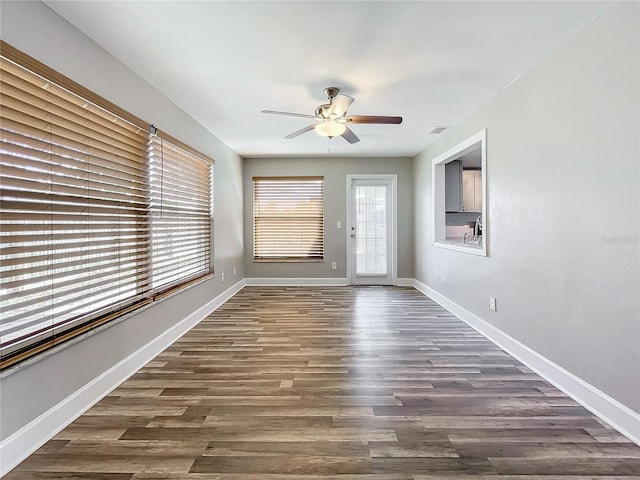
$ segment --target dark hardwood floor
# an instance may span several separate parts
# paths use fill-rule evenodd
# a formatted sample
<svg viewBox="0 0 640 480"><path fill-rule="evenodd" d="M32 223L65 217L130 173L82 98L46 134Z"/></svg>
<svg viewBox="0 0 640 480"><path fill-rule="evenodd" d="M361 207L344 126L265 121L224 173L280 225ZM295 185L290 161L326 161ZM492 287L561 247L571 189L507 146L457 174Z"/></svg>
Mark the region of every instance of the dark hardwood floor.
<svg viewBox="0 0 640 480"><path fill-rule="evenodd" d="M207 480L435 480L488 475L495 479L640 478L640 449L448 312L414 289L390 287L247 287L4 477L8 480L28 479Z"/></svg>

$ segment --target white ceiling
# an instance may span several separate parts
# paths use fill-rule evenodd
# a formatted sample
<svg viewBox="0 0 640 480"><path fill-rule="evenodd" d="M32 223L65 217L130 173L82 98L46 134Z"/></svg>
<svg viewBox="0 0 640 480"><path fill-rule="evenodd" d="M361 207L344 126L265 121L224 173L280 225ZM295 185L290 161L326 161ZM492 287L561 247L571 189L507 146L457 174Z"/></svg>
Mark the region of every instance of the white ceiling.
<svg viewBox="0 0 640 480"><path fill-rule="evenodd" d="M435 125L454 125L616 2L608 1L416 1L338 1L279 2L273 1L45 1L49 6L123 62L242 156L251 157L327 155L329 141L312 131L289 141L282 137L314 122L307 119L261 114L262 108L310 114L324 101L323 87L338 86L343 92L356 98L348 113L359 115L403 115L402 125L355 125L351 127L362 141L352 145L340 138L333 139L331 149L334 156L415 156L437 137L427 134Z"/></svg>

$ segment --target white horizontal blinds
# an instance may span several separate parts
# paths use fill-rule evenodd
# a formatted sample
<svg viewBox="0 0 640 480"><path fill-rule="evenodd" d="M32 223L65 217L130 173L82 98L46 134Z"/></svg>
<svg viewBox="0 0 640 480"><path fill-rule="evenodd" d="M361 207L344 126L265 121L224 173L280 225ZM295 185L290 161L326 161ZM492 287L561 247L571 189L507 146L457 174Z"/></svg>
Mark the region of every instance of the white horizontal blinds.
<svg viewBox="0 0 640 480"><path fill-rule="evenodd" d="M148 135L145 131L1 57L0 94L0 347L3 356L27 346L44 341L52 341L70 328L140 300L151 287L146 266L150 257L145 157Z"/></svg>
<svg viewBox="0 0 640 480"><path fill-rule="evenodd" d="M156 136L149 138L149 186L151 215L152 279L154 289L165 287L194 278L211 273L212 201L213 164Z"/></svg>
<svg viewBox="0 0 640 480"><path fill-rule="evenodd" d="M323 177L253 177L254 237L254 259L307 260L322 260L324 255L324 215L323 192Z"/></svg>

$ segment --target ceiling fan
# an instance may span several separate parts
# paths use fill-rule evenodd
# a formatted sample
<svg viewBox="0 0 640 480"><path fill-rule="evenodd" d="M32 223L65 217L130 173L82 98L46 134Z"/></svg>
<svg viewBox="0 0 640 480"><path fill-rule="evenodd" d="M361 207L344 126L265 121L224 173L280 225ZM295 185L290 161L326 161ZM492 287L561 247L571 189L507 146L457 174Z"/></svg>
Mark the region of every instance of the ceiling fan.
<svg viewBox="0 0 640 480"><path fill-rule="evenodd" d="M262 110L262 113L291 116L313 119L316 123L308 126L292 133L283 138L287 139L291 139L314 129L319 135L331 138L337 136L341 136L351 144L361 141L348 126L350 124L398 124L402 123L402 117L398 116L383 116L351 115L347 116L347 110L354 100L354 98L340 93L338 87L329 87L322 90L328 99L329 103L323 104L317 107L314 115L303 114L268 110Z"/></svg>

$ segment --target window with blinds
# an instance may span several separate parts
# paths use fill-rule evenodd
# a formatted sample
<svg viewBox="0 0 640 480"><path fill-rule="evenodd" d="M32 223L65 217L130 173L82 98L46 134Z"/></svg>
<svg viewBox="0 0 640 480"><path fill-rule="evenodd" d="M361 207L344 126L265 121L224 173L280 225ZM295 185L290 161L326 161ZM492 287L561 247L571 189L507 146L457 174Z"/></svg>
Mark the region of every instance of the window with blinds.
<svg viewBox="0 0 640 480"><path fill-rule="evenodd" d="M188 278L198 277L210 271L211 257L211 238L212 170L210 165L192 154L154 135L149 142L149 189L151 229L152 284L154 289L173 285L181 282Z"/></svg>
<svg viewBox="0 0 640 480"><path fill-rule="evenodd" d="M324 258L324 220L323 177L253 177L254 248L254 260L289 261L318 261Z"/></svg>
<svg viewBox="0 0 640 480"><path fill-rule="evenodd" d="M5 367L152 300L162 291L211 272L211 203L212 167L210 163L153 136L141 128L5 58L0 58L0 366Z"/></svg>

